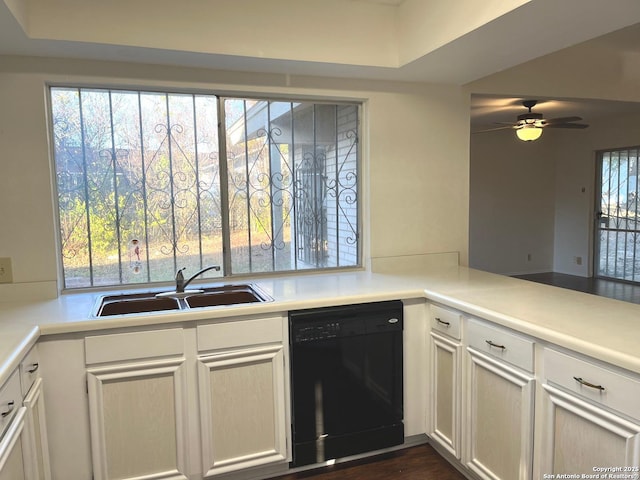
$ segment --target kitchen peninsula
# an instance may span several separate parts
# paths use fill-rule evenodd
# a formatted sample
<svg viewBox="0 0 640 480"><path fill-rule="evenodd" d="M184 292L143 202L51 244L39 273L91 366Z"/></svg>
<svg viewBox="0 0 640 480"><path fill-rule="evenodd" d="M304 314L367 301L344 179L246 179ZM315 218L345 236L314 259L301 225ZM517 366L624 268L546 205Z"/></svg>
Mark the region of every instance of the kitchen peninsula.
<svg viewBox="0 0 640 480"><path fill-rule="evenodd" d="M387 273L353 272L257 279L254 283L273 298L272 302L151 314L137 314L97 318L91 315L98 295L89 293L63 295L54 300L34 302L5 302L0 305L0 384L5 383L34 345L39 346L46 398L53 478L81 478L83 469L90 469L89 447L85 445L86 458L73 447L79 476L73 477L74 467L61 467L65 451L74 441L74 428L67 444L61 428L70 412L58 411L72 393L57 383L65 376L89 379L89 389L105 387L101 369L109 360L84 351L105 337L130 333L141 334L184 331L186 346L190 335L200 335L221 325L229 326L223 338L217 332L206 341L198 337L198 351L212 351L225 347L223 339L255 335L242 324L266 318L278 333L278 341L286 348L286 314L290 310L398 299L405 301L405 434L409 441L431 440L446 458L480 478L515 478L510 471L498 472L475 439L483 437L477 430L483 427L481 398L485 373L498 372L496 379L516 380L519 394L505 389L503 400L522 406L516 432L523 440L513 462L518 478L532 478L561 469L553 454L554 446L568 440L549 430L551 416L578 407L589 410L600 404L601 416L618 423L613 429L622 440L627 459L611 454L611 461L631 462L631 467L637 466L640 443L639 410L632 396L640 384L640 355L637 343L640 336L640 306L632 304L456 266L421 269L413 268ZM211 468L209 474L245 473L265 477L287 470L286 445L267 469L258 462ZM576 372L584 365L587 373L599 373L613 382L592 393L589 387L591 379L582 373L584 384L564 385L558 371L582 379ZM444 344L453 356L454 368L450 372L457 387L447 390L450 397L441 396L442 358L436 354ZM184 452L181 467L193 475L185 478L203 478L196 465L203 460L191 450ZM436 403L448 397L453 405L453 421L440 419ZM186 379L188 396L198 397L197 389ZM288 416L287 395L281 395L283 416ZM199 421L183 417L186 432ZM94 451L93 468L101 463ZM65 369L75 361L80 364L65 373ZM475 336L487 334L492 338L478 340ZM86 404L86 397L75 400L78 405ZM459 323L455 334L450 322ZM502 388L500 383L490 382L493 388ZM573 389L579 394L565 399ZM176 351L183 352L180 339ZM286 373L282 379L288 392ZM187 360L195 354L184 352ZM84 426L89 420L76 420ZM438 427L445 420L447 428ZM518 357L510 357L517 349Z"/></svg>

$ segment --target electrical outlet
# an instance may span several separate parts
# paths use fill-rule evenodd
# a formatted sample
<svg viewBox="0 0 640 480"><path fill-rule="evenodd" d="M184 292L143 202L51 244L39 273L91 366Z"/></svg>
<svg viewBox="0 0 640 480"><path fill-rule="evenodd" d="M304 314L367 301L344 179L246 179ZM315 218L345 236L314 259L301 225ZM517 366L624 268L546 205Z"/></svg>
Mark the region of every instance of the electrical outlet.
<svg viewBox="0 0 640 480"><path fill-rule="evenodd" d="M12 272L11 258L9 257L2 257L0 260L0 283L13 283Z"/></svg>
<svg viewBox="0 0 640 480"><path fill-rule="evenodd" d="M532 259L532 255L533 254L529 253L527 255L527 260L529 263Z"/></svg>
<svg viewBox="0 0 640 480"><path fill-rule="evenodd" d="M574 257L574 258L576 265L582 265L582 258L581 256L578 256Z"/></svg>

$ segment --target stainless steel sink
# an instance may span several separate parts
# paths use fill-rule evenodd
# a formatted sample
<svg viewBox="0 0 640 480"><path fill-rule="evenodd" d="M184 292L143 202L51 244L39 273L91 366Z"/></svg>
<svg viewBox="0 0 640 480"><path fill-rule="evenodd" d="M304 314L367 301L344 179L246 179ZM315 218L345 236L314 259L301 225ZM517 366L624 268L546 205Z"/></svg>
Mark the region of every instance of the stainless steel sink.
<svg viewBox="0 0 640 480"><path fill-rule="evenodd" d="M191 308L250 303L259 302L263 302L267 300L263 294L259 294L255 288L247 284L242 285L227 286L215 288L205 289L200 293L185 297L185 303Z"/></svg>
<svg viewBox="0 0 640 480"><path fill-rule="evenodd" d="M145 293L140 294L132 294L105 296L100 299L98 306L96 316L108 316L126 314L151 312L173 310L180 310L180 305L177 299L166 297L157 297L153 294Z"/></svg>
<svg viewBox="0 0 640 480"><path fill-rule="evenodd" d="M259 290L256 286L249 284L239 284L204 288L197 290L185 291L172 297L172 292L153 293L149 292L145 293L109 295L101 297L98 301L95 313L97 317L177 310L187 310L197 308L212 307L251 303L271 301L270 297Z"/></svg>

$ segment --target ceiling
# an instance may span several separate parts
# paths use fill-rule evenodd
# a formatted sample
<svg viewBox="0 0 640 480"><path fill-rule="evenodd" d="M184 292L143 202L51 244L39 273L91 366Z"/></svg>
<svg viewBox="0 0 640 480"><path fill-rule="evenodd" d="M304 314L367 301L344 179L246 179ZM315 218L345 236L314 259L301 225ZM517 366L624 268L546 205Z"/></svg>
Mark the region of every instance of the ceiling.
<svg viewBox="0 0 640 480"><path fill-rule="evenodd" d="M223 50L207 52L196 44L168 46L155 42L152 22L138 21L130 11L132 4L125 0L0 0L0 55L18 55L107 60L297 75L309 75L392 81L445 83L464 85L560 51L567 51L587 45L591 48L615 50L640 56L640 3L636 0L616 0L616 9L601 0L513 0L480 22L464 24L457 30L451 27L451 20L462 24L470 15L462 15L467 8L481 18L490 3L473 0L305 0L305 4L331 10L329 15L339 15L349 7L356 7L353 25L365 48L381 48L380 37L394 41L386 63L360 59L365 50L353 49L353 59L312 58L312 47L308 57L291 55L284 51L269 55L259 51L238 54ZM545 114L545 118L580 116L587 123L603 117L640 111L637 103L534 97L539 103L535 110ZM521 103L531 95L472 95L471 110L471 131L493 127L495 122L509 122L525 111ZM101 18L82 18L82 7L90 13L92 9L105 8L122 18L119 28L124 29L128 17L133 17L140 40L128 43L124 36L114 35L115 40L100 40L90 36L100 26ZM136 5L159 6L170 8L229 5L245 8L249 5L264 6L264 0L219 0L208 3L191 0L172 2L168 0L136 0ZM358 17L368 18L389 18L385 25L393 29L386 38L365 22L358 24ZM278 11L277 6L300 6L299 0L271 0L273 20L291 15L291 11ZM407 37L418 43L418 48L403 46L402 39L405 30L413 34ZM308 44L314 46L327 40L330 53L332 46L323 29L322 41ZM82 25L90 20L94 22L82 34ZM225 18L214 24L216 28L224 28ZM351 46L337 44L333 50L339 51ZM22 18L16 5L25 5ZM57 12L61 18L52 19L51 11ZM184 30L184 37L194 36L193 32ZM442 37L437 43L430 37L438 35ZM179 29L179 21L168 24ZM68 16L74 23L64 23ZM107 29L119 31L108 25Z"/></svg>
<svg viewBox="0 0 640 480"><path fill-rule="evenodd" d="M610 91L605 98L637 98L636 94L626 95L622 93L628 85L628 92L638 92L637 86L640 79L640 22L520 65L506 72L501 72L472 84L474 91L483 91L484 86L491 85L494 92L497 77L503 75L500 84L500 95L480 94L473 95L471 101L471 132L496 127L495 123L516 121L517 116L528 111L521 103L525 100L538 100L533 112L542 113L546 119L573 116L579 116L584 120L580 123L594 123L603 119L633 114L640 114L640 103L632 101L595 100L602 92L599 87L588 92L589 99L575 97L576 83L589 83L588 77L609 78ZM551 98L539 93L552 91L563 92L559 95ZM489 134L510 134L508 129Z"/></svg>
<svg viewBox="0 0 640 480"><path fill-rule="evenodd" d="M616 0L616 9L601 0L518 0L483 2L475 0L283 0L182 0L178 2L166 0L0 0L0 55L25 55L107 60L297 75L310 75L398 81L464 84L530 60L640 22L640 3L636 0Z"/></svg>

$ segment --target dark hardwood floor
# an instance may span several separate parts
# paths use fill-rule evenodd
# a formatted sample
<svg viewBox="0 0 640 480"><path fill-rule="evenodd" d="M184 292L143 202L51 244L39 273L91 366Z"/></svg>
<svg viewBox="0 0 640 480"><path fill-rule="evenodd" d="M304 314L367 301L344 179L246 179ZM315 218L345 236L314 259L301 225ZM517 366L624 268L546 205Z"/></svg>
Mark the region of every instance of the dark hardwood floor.
<svg viewBox="0 0 640 480"><path fill-rule="evenodd" d="M319 480L455 480L465 480L464 476L453 467L428 444L424 444L363 459L277 477L275 480L300 480L304 479Z"/></svg>
<svg viewBox="0 0 640 480"><path fill-rule="evenodd" d="M548 273L543 273L513 276L522 279L579 291L633 303L640 304L640 285L603 279L583 277L550 272Z"/></svg>

